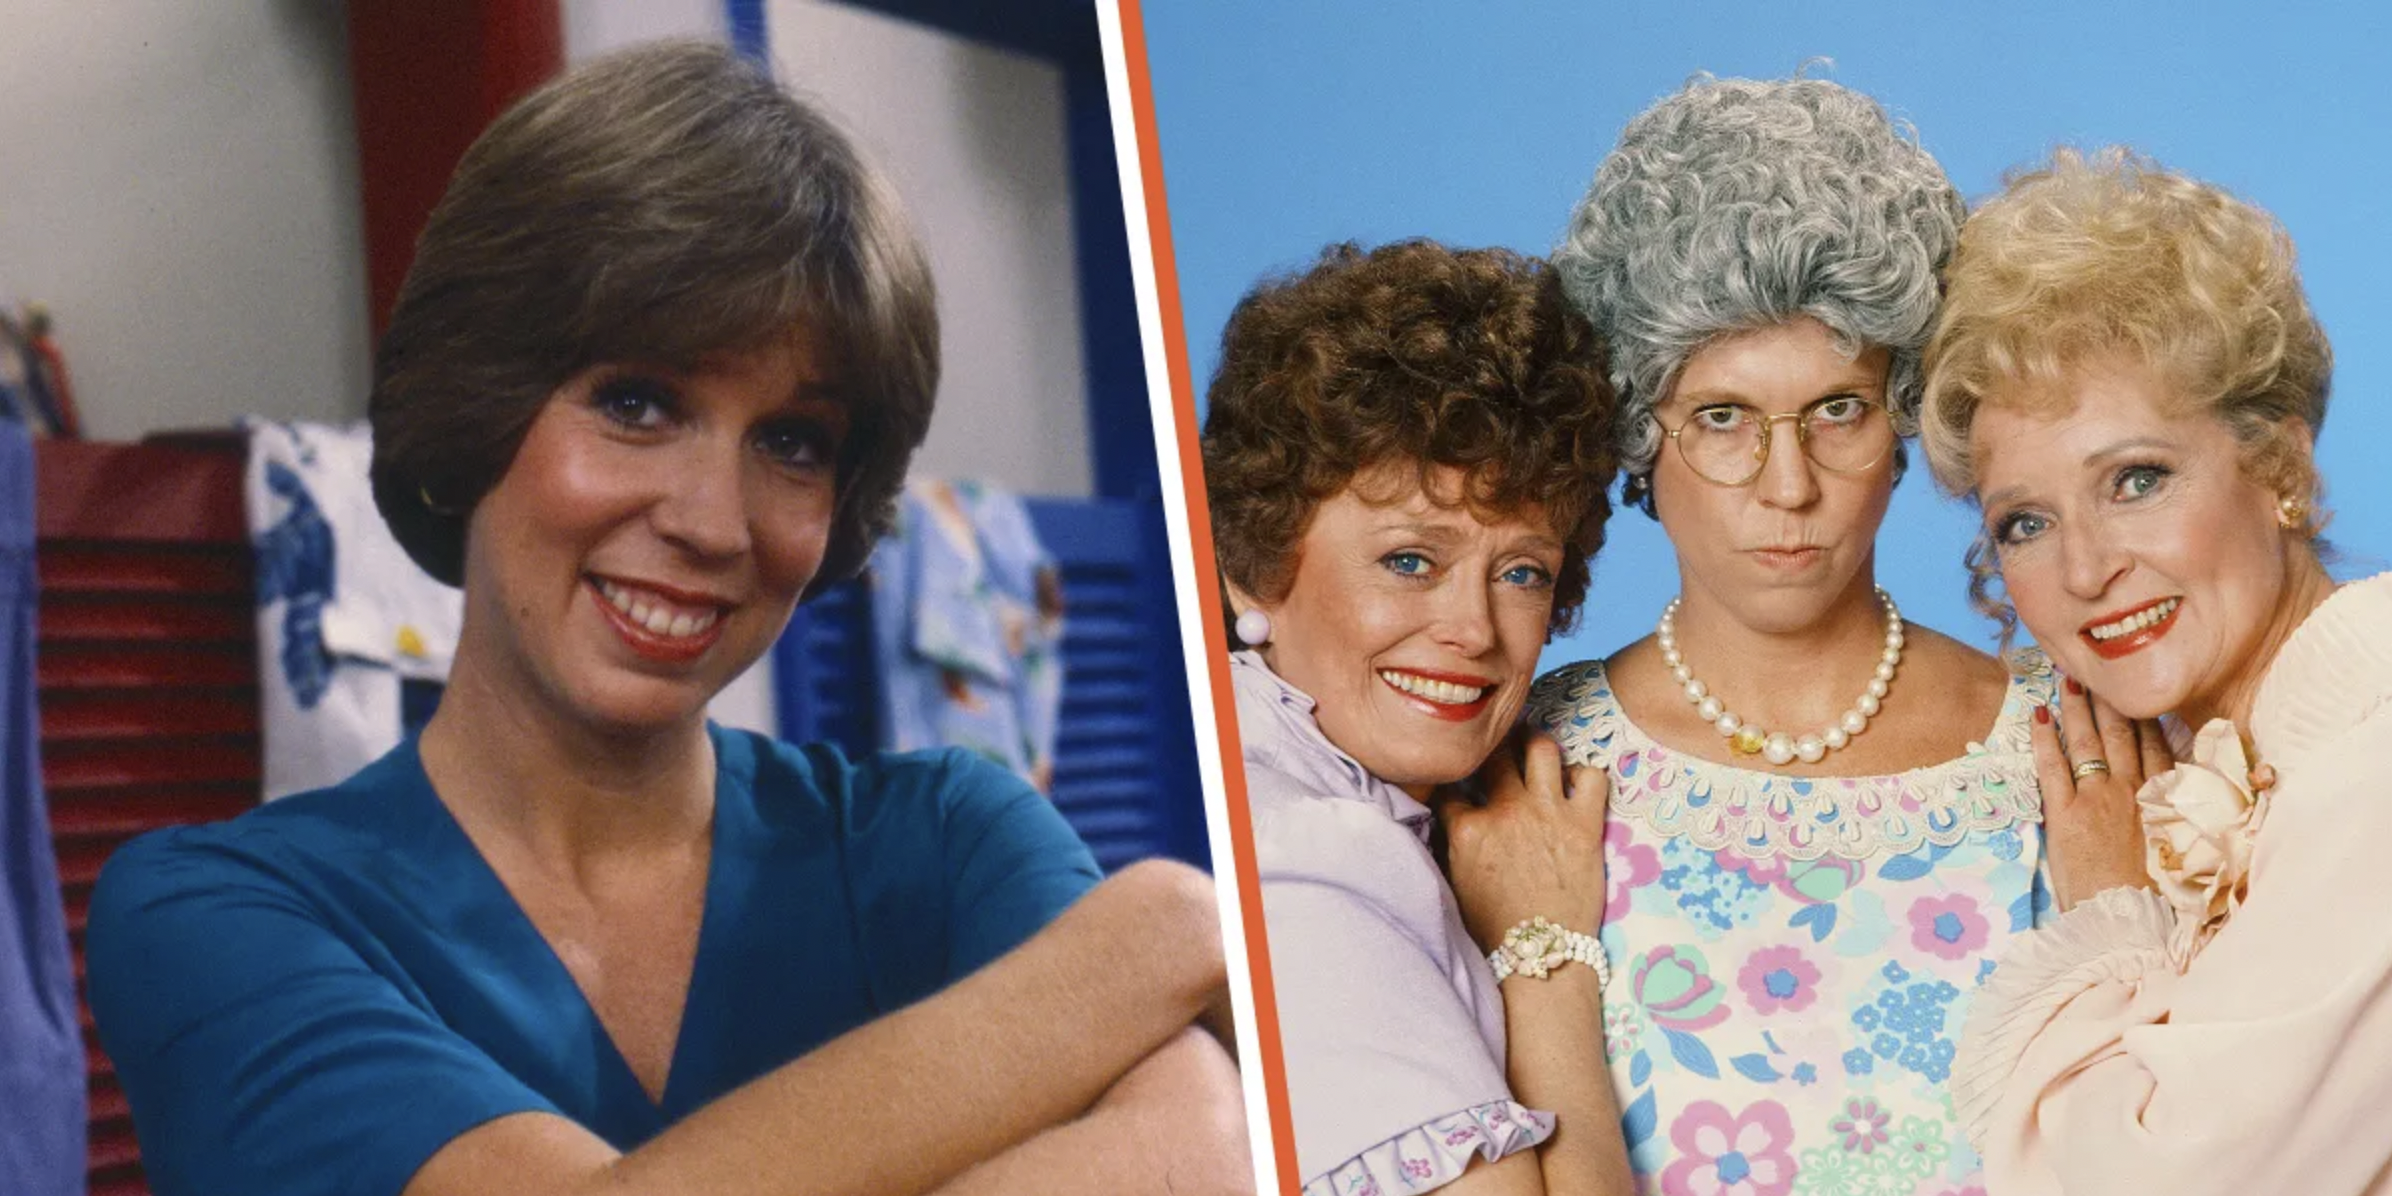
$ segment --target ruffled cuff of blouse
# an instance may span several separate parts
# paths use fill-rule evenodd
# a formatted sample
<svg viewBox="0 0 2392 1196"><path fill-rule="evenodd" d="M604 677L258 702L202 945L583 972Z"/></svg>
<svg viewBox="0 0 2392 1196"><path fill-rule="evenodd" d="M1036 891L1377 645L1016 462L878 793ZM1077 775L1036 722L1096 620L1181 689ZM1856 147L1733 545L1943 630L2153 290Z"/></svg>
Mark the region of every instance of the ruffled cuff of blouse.
<svg viewBox="0 0 2392 1196"><path fill-rule="evenodd" d="M2068 1003L2103 983L2135 981L2155 971L2173 971L2168 950L2176 919L2171 907L2158 893L2139 887L2117 887L2098 894L2049 923L2014 940L1983 987L1975 995L1952 1066L1950 1085L1955 1112L1975 1148L1984 1152L1995 1109L2027 1049Z"/></svg>
<svg viewBox="0 0 2392 1196"><path fill-rule="evenodd" d="M1491 1162L1541 1144L1554 1133L1555 1121L1551 1114L1534 1110L1507 1099L1482 1104L1439 1118L1366 1149L1357 1156L1306 1183L1302 1196L1393 1196L1430 1191L1458 1179L1476 1153Z"/></svg>

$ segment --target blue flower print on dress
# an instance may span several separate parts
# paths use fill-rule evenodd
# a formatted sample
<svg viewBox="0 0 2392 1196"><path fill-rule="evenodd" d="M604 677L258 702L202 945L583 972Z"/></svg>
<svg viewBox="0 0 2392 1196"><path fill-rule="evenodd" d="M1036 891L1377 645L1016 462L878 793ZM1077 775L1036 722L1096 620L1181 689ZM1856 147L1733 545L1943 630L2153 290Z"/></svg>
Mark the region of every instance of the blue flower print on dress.
<svg viewBox="0 0 2392 1196"><path fill-rule="evenodd" d="M1720 933L1748 925L1772 903L1772 883L1743 870L1719 867L1715 853L1696 849L1682 840L1668 840L1661 849L1660 885L1671 895L1686 918Z"/></svg>
<svg viewBox="0 0 2392 1196"><path fill-rule="evenodd" d="M1930 978L1911 980L1911 972L1891 960L1879 973L1889 983L1877 992L1874 1001L1855 1010L1849 1020L1867 1038L1867 1053L1939 1085L1947 1081L1954 1052L1953 1040L1945 1032L1950 1022L1950 1007L1961 991L1949 981ZM1853 1067L1853 1054L1846 1055L1847 1071L1864 1075L1866 1069Z"/></svg>
<svg viewBox="0 0 2392 1196"><path fill-rule="evenodd" d="M280 663L297 707L311 710L328 690L333 662L324 647L321 626L322 609L335 595L335 546L332 529L299 476L279 462L268 461L264 470L268 490L291 504L283 518L255 538L256 597L260 606L286 601Z"/></svg>
<svg viewBox="0 0 2392 1196"><path fill-rule="evenodd" d="M1605 766L1614 786L1605 843L1614 887L1601 936L1617 972L1604 1014L1610 1066L1638 1192L1694 1191L1752 1196L1937 1196L1983 1188L1982 1175L1938 1083L1949 1078L1954 1039L1987 963L2020 927L2012 911L2032 911L2040 851L2029 728L2053 687L2040 657L2025 659L1996 722L1961 758L1885 777L1787 778L1689 755L1650 740L1619 707L1600 662L1571 666L1537 683L1529 721L1554 731L1569 762ZM1845 1135L1828 1129L1859 1098L1870 1152L1845 1151ZM1789 1115L1785 1134L1753 1112L1773 1106ZM1654 876L1629 861L1658 860Z"/></svg>

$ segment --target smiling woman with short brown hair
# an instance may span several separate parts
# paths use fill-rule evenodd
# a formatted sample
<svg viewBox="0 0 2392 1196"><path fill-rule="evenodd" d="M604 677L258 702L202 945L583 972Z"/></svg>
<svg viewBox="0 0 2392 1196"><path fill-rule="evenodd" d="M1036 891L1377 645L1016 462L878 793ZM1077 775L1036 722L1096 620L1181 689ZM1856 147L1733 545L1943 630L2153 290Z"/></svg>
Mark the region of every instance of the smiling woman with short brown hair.
<svg viewBox="0 0 2392 1196"><path fill-rule="evenodd" d="M1519 907L1581 927L1601 918L1601 794L1560 802L1558 775L1512 795L1553 816L1554 834L1459 909L1428 848L1429 799L1439 787L1471 777L1512 732L1544 642L1576 613L1609 510L1611 399L1597 339L1567 305L1552 270L1516 253L1411 240L1378 247L1330 246L1308 270L1258 283L1230 317L1202 444L1215 540L1239 639L1231 670L1300 1170L1308 1196L1438 1189L1480 1196L1620 1192L1626 1180L1607 1091L1581 1064L1602 1036L1596 974L1579 969L1508 1003L1480 952L1500 944ZM1478 843L1463 815L1454 841Z"/></svg>
<svg viewBox="0 0 2392 1196"><path fill-rule="evenodd" d="M710 725L706 702L771 646L801 598L859 567L927 425L938 363L929 277L893 202L829 123L723 49L669 45L595 62L523 101L475 148L433 218L375 373L376 495L400 540L429 571L463 586L465 615L447 692L424 733L338 786L284 799L232 822L147 835L112 858L95 897L89 936L92 1000L160 1194L736 1193L1249 1189L1238 1078L1221 1046L1191 1024L1223 995L1224 964L1210 881L1183 865L1141 863L1106 881L1051 804L1020 779L962 751L855 757Z"/></svg>

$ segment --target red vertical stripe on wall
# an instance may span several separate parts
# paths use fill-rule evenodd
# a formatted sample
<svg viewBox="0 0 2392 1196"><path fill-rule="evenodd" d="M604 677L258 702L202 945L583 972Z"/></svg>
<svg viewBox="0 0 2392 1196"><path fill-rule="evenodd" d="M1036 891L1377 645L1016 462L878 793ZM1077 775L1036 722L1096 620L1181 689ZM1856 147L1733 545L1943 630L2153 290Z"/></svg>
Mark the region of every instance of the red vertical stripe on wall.
<svg viewBox="0 0 2392 1196"><path fill-rule="evenodd" d="M349 7L350 57L359 145L372 326L377 334L386 324L424 224L467 146L508 104L560 71L564 58L559 0L360 0Z"/></svg>
<svg viewBox="0 0 2392 1196"><path fill-rule="evenodd" d="M132 836L157 828L230 818L259 803L261 774L253 568L243 505L243 440L228 436L179 444L112 444L49 440L36 442L37 697L43 776L77 978L83 979L84 932L92 888L107 857ZM89 1113L88 1188L92 1196L147 1196L149 1189L125 1096L94 1034L86 1000L82 1013L87 1048Z"/></svg>

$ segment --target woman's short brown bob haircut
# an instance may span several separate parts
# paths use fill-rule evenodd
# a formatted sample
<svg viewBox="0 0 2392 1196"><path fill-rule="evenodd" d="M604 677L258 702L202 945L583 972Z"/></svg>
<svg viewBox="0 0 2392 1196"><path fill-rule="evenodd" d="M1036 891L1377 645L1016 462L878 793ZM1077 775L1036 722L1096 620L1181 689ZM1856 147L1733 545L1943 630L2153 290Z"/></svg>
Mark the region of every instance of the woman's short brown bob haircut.
<svg viewBox="0 0 2392 1196"><path fill-rule="evenodd" d="M926 260L889 189L828 120L726 49L695 43L664 43L611 56L565 74L511 107L472 145L428 222L375 362L371 403L374 499L401 546L434 578L461 585L468 513L508 469L534 416L564 382L594 365L620 361L684 370L771 344L807 327L825 344L850 417L827 556L808 594L855 573L890 522L909 459L927 431L938 374L938 329L933 286Z"/></svg>
<svg viewBox="0 0 2392 1196"><path fill-rule="evenodd" d="M1391 465L1428 471L1442 465L1464 476L1463 501L1484 518L1540 506L1566 547L1549 631L1567 631L1587 590L1590 559L1601 546L1617 456L1612 440L1613 398L1596 334L1566 303L1555 273L1541 262L1502 249L1456 250L1419 239L1365 251L1351 243L1331 247L1303 274L1264 281L1239 302L1224 331L1220 362L1210 385L1202 451L1217 559L1229 583L1266 602L1284 598L1293 582L1298 544L1317 506L1369 470Z"/></svg>

